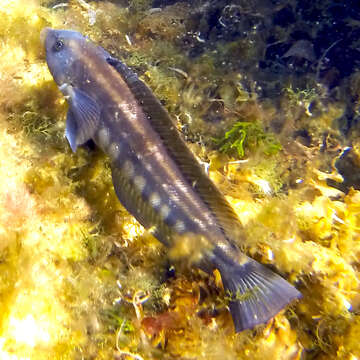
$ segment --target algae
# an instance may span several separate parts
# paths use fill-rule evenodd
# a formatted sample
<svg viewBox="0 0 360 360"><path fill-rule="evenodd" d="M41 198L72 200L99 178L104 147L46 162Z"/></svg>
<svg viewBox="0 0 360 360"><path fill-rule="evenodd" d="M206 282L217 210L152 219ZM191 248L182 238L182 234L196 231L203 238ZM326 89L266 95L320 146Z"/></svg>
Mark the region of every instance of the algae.
<svg viewBox="0 0 360 360"><path fill-rule="evenodd" d="M223 138L214 140L220 151L230 155L235 153L241 159L245 154L245 147L254 149L262 147L264 155L275 155L281 148L280 143L276 141L273 135L268 133L265 133L258 123L254 123L242 121L238 121L233 125L231 129L226 132Z"/></svg>

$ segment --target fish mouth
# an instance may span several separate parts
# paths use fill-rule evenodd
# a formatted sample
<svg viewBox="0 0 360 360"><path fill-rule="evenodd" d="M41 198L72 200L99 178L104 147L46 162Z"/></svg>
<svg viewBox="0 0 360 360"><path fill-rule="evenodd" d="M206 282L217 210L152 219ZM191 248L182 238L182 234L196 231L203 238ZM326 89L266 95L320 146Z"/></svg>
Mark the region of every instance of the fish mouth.
<svg viewBox="0 0 360 360"><path fill-rule="evenodd" d="M46 27L42 29L40 33L40 40L42 45L45 46L45 44L46 38L48 34L51 29L47 27Z"/></svg>

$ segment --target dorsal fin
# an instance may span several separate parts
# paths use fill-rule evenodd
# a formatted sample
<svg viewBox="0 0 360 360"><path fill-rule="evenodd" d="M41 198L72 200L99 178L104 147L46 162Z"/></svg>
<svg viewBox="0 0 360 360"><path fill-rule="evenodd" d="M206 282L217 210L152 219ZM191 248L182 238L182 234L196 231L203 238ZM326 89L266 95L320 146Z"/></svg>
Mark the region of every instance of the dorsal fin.
<svg viewBox="0 0 360 360"><path fill-rule="evenodd" d="M237 215L225 198L205 173L193 154L185 144L168 113L146 84L140 80L135 73L119 60L110 57L107 62L115 68L126 82L148 119L152 127L159 135L164 145L186 179L207 205L219 223L227 238L239 241L244 236L241 224Z"/></svg>

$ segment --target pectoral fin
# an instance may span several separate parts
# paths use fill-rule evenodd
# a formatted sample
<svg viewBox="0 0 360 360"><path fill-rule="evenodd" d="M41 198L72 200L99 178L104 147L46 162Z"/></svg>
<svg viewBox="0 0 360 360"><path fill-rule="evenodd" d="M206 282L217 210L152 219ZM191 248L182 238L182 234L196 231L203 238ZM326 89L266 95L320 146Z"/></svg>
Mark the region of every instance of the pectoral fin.
<svg viewBox="0 0 360 360"><path fill-rule="evenodd" d="M100 115L100 106L90 97L84 92L69 85L61 87L60 89L68 99L70 107L67 115L66 128L65 134L70 144L72 150L75 152L78 146L83 144L94 136L94 134L99 125Z"/></svg>
<svg viewBox="0 0 360 360"><path fill-rule="evenodd" d="M69 110L67 114L66 124L65 135L68 141L73 152L76 152L77 146L76 138L77 130L77 125L71 110Z"/></svg>

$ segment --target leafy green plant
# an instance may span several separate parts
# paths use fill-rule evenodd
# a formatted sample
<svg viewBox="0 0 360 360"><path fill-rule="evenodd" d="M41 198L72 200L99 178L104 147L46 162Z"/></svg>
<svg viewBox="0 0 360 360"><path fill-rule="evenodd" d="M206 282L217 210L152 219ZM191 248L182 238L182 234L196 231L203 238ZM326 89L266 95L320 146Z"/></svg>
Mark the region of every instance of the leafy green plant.
<svg viewBox="0 0 360 360"><path fill-rule="evenodd" d="M260 146L263 148L263 152L267 155L272 155L281 150L281 145L272 133L266 133L258 122L252 122L237 121L228 132L227 131L223 137L218 139L213 139L216 144L219 147L219 151L231 155L237 156L241 158L245 155L245 148L254 149Z"/></svg>

